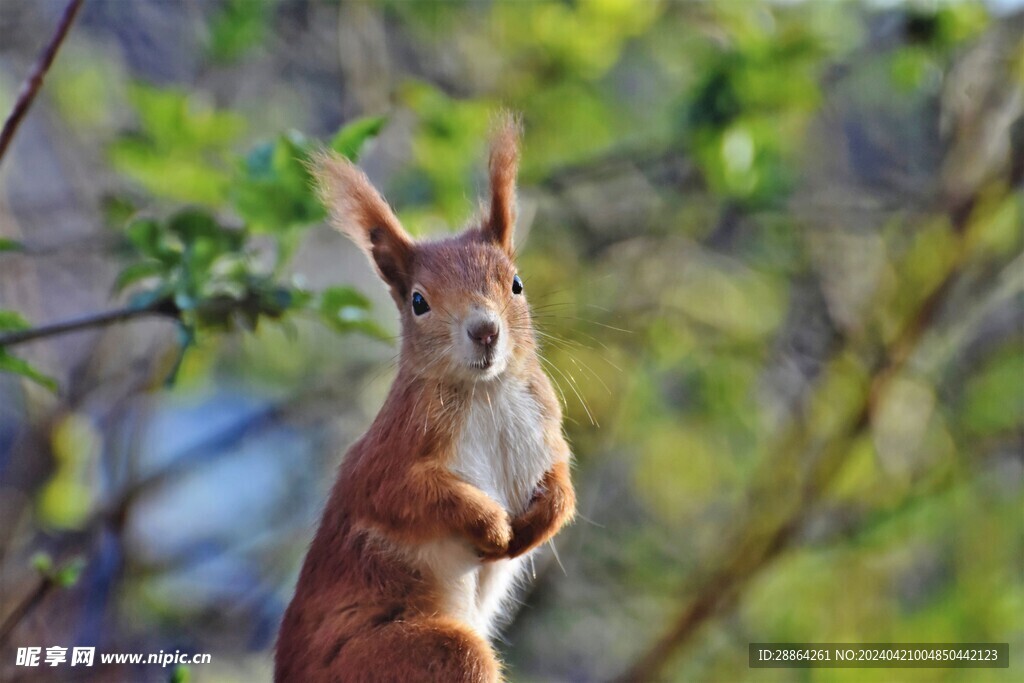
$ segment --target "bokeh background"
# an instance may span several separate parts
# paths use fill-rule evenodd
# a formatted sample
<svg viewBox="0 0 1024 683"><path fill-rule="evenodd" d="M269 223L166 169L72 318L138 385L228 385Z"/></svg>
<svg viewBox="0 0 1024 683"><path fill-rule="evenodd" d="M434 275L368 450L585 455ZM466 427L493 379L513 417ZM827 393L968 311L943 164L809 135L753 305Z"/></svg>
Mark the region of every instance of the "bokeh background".
<svg viewBox="0 0 1024 683"><path fill-rule="evenodd" d="M536 578L499 644L512 680L1003 681L1024 668L1024 13L1017 2L668 2L617 0L538 2L340 2L305 0L87 0L0 168L0 335L85 316L88 328L2 347L0 363L0 680L69 680L72 670L14 668L16 646L95 645L102 652L208 651L214 663L182 670L124 666L77 671L75 680L268 681L274 635L340 456L370 423L394 373L396 312L360 254L323 223L300 161L320 144L357 156L415 235L443 235L473 216L483 192L488 121L502 105L523 113L525 127L519 233L521 268L550 373L564 395L581 515L536 562ZM1010 642L1011 670L750 670L746 650L750 641ZM6 113L65 8L58 0L1 0L0 5L0 112ZM127 320L107 324L94 315L125 310Z"/></svg>

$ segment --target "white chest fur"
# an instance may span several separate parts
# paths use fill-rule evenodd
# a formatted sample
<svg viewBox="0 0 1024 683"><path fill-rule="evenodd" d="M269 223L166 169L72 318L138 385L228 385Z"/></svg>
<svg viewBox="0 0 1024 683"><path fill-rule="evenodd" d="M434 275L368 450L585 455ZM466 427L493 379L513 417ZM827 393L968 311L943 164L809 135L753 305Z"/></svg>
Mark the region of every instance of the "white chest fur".
<svg viewBox="0 0 1024 683"><path fill-rule="evenodd" d="M552 455L544 444L541 408L524 385L513 380L478 385L472 395L468 415L451 464L452 472L485 492L514 516L525 510L539 481L552 465ZM456 537L424 543L419 549L418 558L440 583L444 594L445 611L473 626L485 637L492 635L495 624L521 570L529 561L526 556L483 564L467 541Z"/></svg>
<svg viewBox="0 0 1024 683"><path fill-rule="evenodd" d="M468 414L451 467L452 471L466 481L480 488L503 506L514 516L526 509L535 487L552 463L552 454L545 448L540 405L521 382L511 379L485 384L481 383L473 390Z"/></svg>

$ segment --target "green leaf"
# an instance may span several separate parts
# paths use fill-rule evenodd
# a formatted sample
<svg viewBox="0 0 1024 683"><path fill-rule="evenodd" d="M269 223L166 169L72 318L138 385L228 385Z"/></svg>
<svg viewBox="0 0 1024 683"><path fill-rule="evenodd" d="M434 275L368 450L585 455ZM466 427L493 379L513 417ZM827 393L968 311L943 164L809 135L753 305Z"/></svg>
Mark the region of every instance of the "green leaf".
<svg viewBox="0 0 1024 683"><path fill-rule="evenodd" d="M296 297L291 289L279 287L274 287L265 289L260 292L260 307L262 313L271 317L279 317L286 311L291 308L296 307L295 301Z"/></svg>
<svg viewBox="0 0 1024 683"><path fill-rule="evenodd" d="M355 120L341 128L332 139L330 143L331 149L337 152L351 161L356 162L363 147L368 141L378 136L386 123L387 119L381 115L377 117L366 117Z"/></svg>
<svg viewBox="0 0 1024 683"><path fill-rule="evenodd" d="M217 236L222 230L216 219L208 212L200 209L188 208L175 214L168 222L168 230L180 236L183 242L190 243L201 237L208 237Z"/></svg>
<svg viewBox="0 0 1024 683"><path fill-rule="evenodd" d="M142 254L153 257L157 257L162 253L161 236L162 230L160 224L153 218L139 218L130 222L125 229L125 233L128 239Z"/></svg>
<svg viewBox="0 0 1024 683"><path fill-rule="evenodd" d="M140 184L156 196L209 205L221 205L225 199L230 181L228 172L231 146L244 130L245 120L233 112L217 110L193 95L179 91L136 84L129 89L129 96L138 116L141 128L136 134L120 138L109 148L111 161L117 170Z"/></svg>
<svg viewBox="0 0 1024 683"><path fill-rule="evenodd" d="M245 233L239 230L230 230L222 227L214 217L205 211L197 209L187 209L178 213L170 219L168 226L170 232L180 238L185 248L184 263L186 270L186 277L199 284L210 278L210 270L215 261L223 255L236 252L242 248L245 240Z"/></svg>
<svg viewBox="0 0 1024 683"><path fill-rule="evenodd" d="M225 171L212 164L205 162L199 152L188 152L183 148L172 151L164 151L147 142L134 139L123 139L114 143L110 150L110 161L118 172L135 181L153 195L184 202L191 202L209 205L218 205L222 203L228 189L229 179Z"/></svg>
<svg viewBox="0 0 1024 683"><path fill-rule="evenodd" d="M52 579L58 586L66 588L75 585L78 581L82 572L86 565L85 559L81 557L75 557L67 562L52 575Z"/></svg>
<svg viewBox="0 0 1024 683"><path fill-rule="evenodd" d="M138 209L130 199L124 196L116 195L107 195L102 200L101 207L106 223L119 229L130 222Z"/></svg>
<svg viewBox="0 0 1024 683"><path fill-rule="evenodd" d="M256 180L273 180L274 176L273 162L276 143L267 141L256 145L245 158L245 170L250 178Z"/></svg>
<svg viewBox="0 0 1024 683"><path fill-rule="evenodd" d="M20 242L7 238L0 238L0 252L9 251L21 251L25 248Z"/></svg>
<svg viewBox="0 0 1024 683"><path fill-rule="evenodd" d="M189 683L191 680L191 670L187 665L181 664L176 665L171 674L170 683Z"/></svg>
<svg viewBox="0 0 1024 683"><path fill-rule="evenodd" d="M324 210L312 191L312 178L306 165L312 145L302 134L292 130L271 143L263 143L252 150L241 167L242 177L233 185L232 200L236 209L254 231L281 234L293 227L311 224L322 219Z"/></svg>
<svg viewBox="0 0 1024 683"><path fill-rule="evenodd" d="M228 62L236 60L262 41L266 31L269 16L268 7L268 0L227 0L222 7L212 18L210 24L210 55L215 61Z"/></svg>
<svg viewBox="0 0 1024 683"><path fill-rule="evenodd" d="M313 294L309 291L301 286L296 284L289 290L291 299L288 307L297 309L301 308L305 308L313 301Z"/></svg>
<svg viewBox="0 0 1024 683"><path fill-rule="evenodd" d="M168 275L170 286L176 291L195 298L205 291L208 283L220 279L239 280L237 266L227 269L215 265L223 261L226 266L229 261L241 262L241 253L246 237L245 231L224 228L213 215L202 209L188 208L177 213L169 219L165 230L158 227L157 244L155 249L149 244L147 248L163 265L162 270L154 265L148 274L163 272ZM245 275L243 263L241 276Z"/></svg>
<svg viewBox="0 0 1024 683"><path fill-rule="evenodd" d="M0 309L0 331L14 331L28 329L30 326L29 322L18 312L10 310L4 310Z"/></svg>
<svg viewBox="0 0 1024 683"><path fill-rule="evenodd" d="M60 587L66 588L75 585L78 581L82 572L86 565L85 557L77 556L64 563L61 567L55 568L52 556L45 552L38 552L32 556L30 561L33 568L37 570L42 576L52 581Z"/></svg>
<svg viewBox="0 0 1024 683"><path fill-rule="evenodd" d="M353 308L365 311L370 308L370 302L367 297L352 287L344 286L336 286L322 290L320 298L320 310L323 315L330 317L339 317L345 309Z"/></svg>
<svg viewBox="0 0 1024 683"><path fill-rule="evenodd" d="M235 301L241 301L246 296L247 288L246 283L236 279L224 278L217 278L206 282L202 288L202 299L214 298L229 299Z"/></svg>
<svg viewBox="0 0 1024 683"><path fill-rule="evenodd" d="M318 307L321 319L329 326L335 330L342 333L359 332L378 338L385 339L389 335L370 318L368 313L371 306L370 301L361 293L350 287L339 286L326 289L321 294Z"/></svg>
<svg viewBox="0 0 1024 683"><path fill-rule="evenodd" d="M128 286L148 277L163 274L166 270L165 265L158 260L150 259L143 261L131 264L123 269L116 278L113 288L116 293L120 293Z"/></svg>
<svg viewBox="0 0 1024 683"><path fill-rule="evenodd" d="M45 576L49 576L53 568L53 561L51 556L45 552L37 552L31 557L30 562L31 566L41 574Z"/></svg>
<svg viewBox="0 0 1024 683"><path fill-rule="evenodd" d="M308 158L312 143L300 131L290 130L280 136L274 148L272 159L272 167L277 176L290 183L305 182L310 177L304 161Z"/></svg>
<svg viewBox="0 0 1024 683"><path fill-rule="evenodd" d="M234 142L245 129L245 120L235 112L218 110L188 92L136 83L130 87L129 96L138 114L142 129L152 143L152 148L169 151L177 148L194 152L203 150L222 149Z"/></svg>
<svg viewBox="0 0 1024 683"><path fill-rule="evenodd" d="M1024 376L1024 355L1020 346L1013 345L991 357L982 370L965 383L964 408L961 412L961 419L968 430L975 434L990 434L1018 429L1024 422L1024 392L1021 381Z"/></svg>
<svg viewBox="0 0 1024 683"><path fill-rule="evenodd" d="M5 350L0 347L0 372L6 372L20 375L35 382L40 385L54 392L57 392L57 382L52 378L42 373L36 369L26 361L11 355Z"/></svg>

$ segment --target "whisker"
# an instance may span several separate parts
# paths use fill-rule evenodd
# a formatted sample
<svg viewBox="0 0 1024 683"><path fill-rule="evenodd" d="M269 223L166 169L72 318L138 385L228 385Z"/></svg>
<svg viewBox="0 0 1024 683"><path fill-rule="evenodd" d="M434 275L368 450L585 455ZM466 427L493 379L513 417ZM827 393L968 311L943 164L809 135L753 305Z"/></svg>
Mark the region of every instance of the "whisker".
<svg viewBox="0 0 1024 683"><path fill-rule="evenodd" d="M617 327L592 320L573 316L564 316L550 315L549 317L571 320L580 321L595 325L618 332L629 334L633 334L633 331Z"/></svg>
<svg viewBox="0 0 1024 683"><path fill-rule="evenodd" d="M564 409L568 408L566 397L557 378L550 378L553 380L553 384L557 390L560 396L562 405ZM548 361L539 351L537 354L539 360L543 363L548 363L550 366L550 361Z"/></svg>
<svg viewBox="0 0 1024 683"><path fill-rule="evenodd" d="M581 365L582 361L580 361L567 352L566 353L566 357L582 371L587 371L598 381L609 395L613 394L610 389L600 376L588 365L584 364Z"/></svg>
<svg viewBox="0 0 1024 683"><path fill-rule="evenodd" d="M609 347L605 344L599 339L587 333L577 329L573 329L573 333L583 336L597 344L607 351L610 351ZM577 319L579 320L583 320L586 322L594 322L592 321L587 321L583 319Z"/></svg>
<svg viewBox="0 0 1024 683"><path fill-rule="evenodd" d="M515 296L514 294L513 294L509 296L499 314L499 316L504 314L505 311L512 301Z"/></svg>
<svg viewBox="0 0 1024 683"><path fill-rule="evenodd" d="M571 375L566 373L549 360L545 359L549 367L554 371L558 373L570 383L570 388L576 396L588 417L592 425L596 427L600 426L595 419L586 401L585 401L577 388L575 380Z"/></svg>
<svg viewBox="0 0 1024 683"><path fill-rule="evenodd" d="M554 557L557 563L561 569L564 575L568 575L559 555L553 539L549 539L548 543L551 548Z"/></svg>
<svg viewBox="0 0 1024 683"><path fill-rule="evenodd" d="M581 520L589 524L598 528L605 529L606 526L595 521L581 514L577 510L576 518Z"/></svg>

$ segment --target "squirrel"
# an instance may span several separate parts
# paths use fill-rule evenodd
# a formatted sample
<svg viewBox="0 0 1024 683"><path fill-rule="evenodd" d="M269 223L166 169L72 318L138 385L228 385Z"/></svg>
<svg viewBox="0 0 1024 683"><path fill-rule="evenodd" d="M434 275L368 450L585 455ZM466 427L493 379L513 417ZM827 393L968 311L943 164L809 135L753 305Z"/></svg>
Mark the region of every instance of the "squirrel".
<svg viewBox="0 0 1024 683"><path fill-rule="evenodd" d="M275 657L275 682L357 681L434 681L476 683L502 680L502 666L489 641L529 553L554 536L575 514L575 495L570 476L570 449L563 434L561 407L539 360L529 307L514 261L513 236L520 125L514 116L504 112L495 126L489 158L490 204L479 220L455 236L433 241L413 240L361 169L331 152L320 152L311 165L332 224L363 248L399 308L402 329L399 371L377 417L344 458L279 631Z"/></svg>

